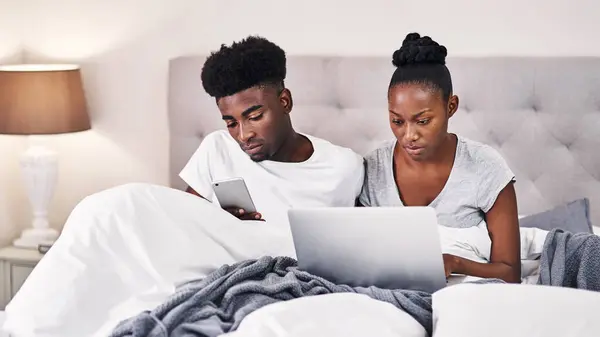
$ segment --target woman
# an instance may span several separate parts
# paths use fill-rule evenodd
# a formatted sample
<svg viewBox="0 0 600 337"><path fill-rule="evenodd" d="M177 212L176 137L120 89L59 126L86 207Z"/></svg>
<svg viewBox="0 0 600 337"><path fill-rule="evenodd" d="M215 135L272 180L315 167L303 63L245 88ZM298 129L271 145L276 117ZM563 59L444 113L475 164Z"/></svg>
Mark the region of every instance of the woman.
<svg viewBox="0 0 600 337"><path fill-rule="evenodd" d="M388 104L390 125L396 140L377 149L367 156L367 170L365 184L359 200L363 206L431 206L437 211L440 228L443 233L453 235L470 249L456 249L457 252L472 250L478 257L470 258L468 254L451 254L446 249L443 257L446 275L460 274L483 278L498 278L508 282L519 283L521 278L520 249L520 239L516 198L514 186L514 175L502 157L491 147L448 132L448 121L458 109L459 99L453 92L451 77L445 63L447 49L429 38L413 33L407 35L402 47L393 53L393 63L397 68L392 76L388 91Z"/></svg>

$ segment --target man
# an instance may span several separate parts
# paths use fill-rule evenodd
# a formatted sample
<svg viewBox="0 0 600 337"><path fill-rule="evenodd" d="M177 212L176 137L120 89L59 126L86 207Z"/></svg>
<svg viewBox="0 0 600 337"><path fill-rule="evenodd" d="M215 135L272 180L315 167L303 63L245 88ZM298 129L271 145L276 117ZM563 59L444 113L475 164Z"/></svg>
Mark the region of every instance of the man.
<svg viewBox="0 0 600 337"><path fill-rule="evenodd" d="M202 81L207 92L214 97L228 130L214 132L206 137L180 174L189 185L188 191L207 200L168 187L148 184L126 184L90 195L80 202L70 214L58 240L40 262L6 309L5 330L15 336L107 336L117 323L140 312L152 309L164 302L176 287L191 280L202 279L223 265L264 256L294 256L294 247L287 226L287 208L308 206L353 206L362 186L364 170L362 158L353 152L312 136L299 134L292 127L289 115L293 104L291 93L284 87L285 71L285 55L279 47L262 38L250 37L229 47L223 47L208 59L202 72ZM243 219L265 219L251 222L240 221L209 201L216 201L211 186L212 181L230 177L243 177L260 214L231 213Z"/></svg>
<svg viewBox="0 0 600 337"><path fill-rule="evenodd" d="M352 151L313 136L301 134L294 130L290 116L293 106L292 94L284 84L286 73L286 54L279 46L261 37L251 36L241 41L234 43L229 47L223 46L206 60L201 76L204 89L214 99L228 130L215 131L207 136L179 175L188 185L188 192L198 195L212 202L218 203L211 186L211 182L234 177L243 177L257 209L257 213L249 213L242 209L227 209L230 213L244 220L286 221L289 207L314 206L353 206L362 186L363 178L363 159Z"/></svg>

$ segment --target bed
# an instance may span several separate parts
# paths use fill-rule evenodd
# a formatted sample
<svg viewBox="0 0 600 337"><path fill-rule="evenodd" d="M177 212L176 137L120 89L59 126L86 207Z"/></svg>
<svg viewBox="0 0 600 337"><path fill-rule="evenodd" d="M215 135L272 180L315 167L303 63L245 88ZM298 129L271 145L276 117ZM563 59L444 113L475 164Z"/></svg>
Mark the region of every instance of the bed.
<svg viewBox="0 0 600 337"><path fill-rule="evenodd" d="M448 63L460 102L459 112L451 119L450 130L469 138L490 144L502 154L518 177L516 187L520 213L524 215L538 214L580 200L585 200L583 214L596 226L600 225L600 140L600 58L543 58L487 57L483 58L449 58ZM292 117L296 129L350 148L363 155L392 137L387 120L386 88L393 69L388 57L289 56L287 84L294 98ZM589 319L589 315L600 310L600 294L571 289L519 286L507 287L491 284L485 287L472 288L461 284L458 292L440 292L434 299L437 308L433 311L435 337L454 336L472 336L543 335L550 331L571 326L551 324L568 322L583 329L600 331L600 322ZM234 337L317 335L346 336L365 334L387 336L402 331L404 336L424 336L422 329L400 312L383 303L348 294L339 294L297 300L268 306L249 315L239 330L228 334ZM204 93L200 80L200 71L206 55L174 57L169 63L168 110L170 137L170 188L180 191L186 187L177 175L205 135L224 126L213 100ZM475 325L468 319L490 310L502 313L504 319L516 323L490 332L493 317L479 317ZM32 274L41 277L54 266L41 263ZM78 317L76 312L64 315L63 320L93 321L89 316ZM128 303L121 307L123 313L112 310L113 317L125 316L127 304L140 309L140 303ZM575 330L563 331L562 336L585 336ZM46 289L65 287L51 282ZM211 260L206 264L216 268L220 264ZM93 324L110 324L103 320L95 320ZM21 307L39 310L32 304ZM564 307L569 307L568 313L560 312ZM333 324L340 318L345 324ZM126 246L127 242L111 243ZM64 336L76 336L63 331ZM82 301L68 298L64 301ZM548 297L554 298L549 306ZM49 333L42 336L59 336ZM63 262L69 262L66 254ZM154 304L152 299L142 298Z"/></svg>
<svg viewBox="0 0 600 337"><path fill-rule="evenodd" d="M501 152L517 176L516 187L519 211L523 215L540 213L585 197L590 205L589 214L592 224L600 226L600 145L600 58L586 58L484 57L480 58L456 57L448 60L456 93L460 98L460 108L450 123L450 130L463 136L489 144ZM351 148L363 155L392 137L387 120L386 88L393 69L390 58L384 57L346 57L292 56L288 59L287 87L291 89L294 100L292 119L297 130L314 135ZM199 81L199 74L205 55L175 57L170 63L169 82L170 161L172 187L181 189L185 186L177 174L206 134L223 127L223 123L212 99L205 94Z"/></svg>
<svg viewBox="0 0 600 337"><path fill-rule="evenodd" d="M4 311L0 311L0 325L1 327L4 323L5 319L5 313ZM10 337L10 335L9 334L5 332L0 329L0 337Z"/></svg>

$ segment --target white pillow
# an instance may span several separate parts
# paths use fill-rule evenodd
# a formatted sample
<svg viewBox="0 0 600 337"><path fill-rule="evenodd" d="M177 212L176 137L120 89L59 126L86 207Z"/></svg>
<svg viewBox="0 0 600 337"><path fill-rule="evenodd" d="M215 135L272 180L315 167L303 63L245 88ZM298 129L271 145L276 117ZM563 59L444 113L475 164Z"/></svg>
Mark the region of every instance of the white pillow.
<svg viewBox="0 0 600 337"><path fill-rule="evenodd" d="M440 290L433 295L433 337L496 337L519 336L595 337L600 336L600 293L569 288L515 284L460 284Z"/></svg>
<svg viewBox="0 0 600 337"><path fill-rule="evenodd" d="M394 336L413 337L428 337L425 329L413 318L407 313L386 302L375 300L365 295L350 293L340 293L305 297L268 305L249 314L242 322L236 331L221 336L224 337L297 337L313 336L344 337L365 336L390 337Z"/></svg>

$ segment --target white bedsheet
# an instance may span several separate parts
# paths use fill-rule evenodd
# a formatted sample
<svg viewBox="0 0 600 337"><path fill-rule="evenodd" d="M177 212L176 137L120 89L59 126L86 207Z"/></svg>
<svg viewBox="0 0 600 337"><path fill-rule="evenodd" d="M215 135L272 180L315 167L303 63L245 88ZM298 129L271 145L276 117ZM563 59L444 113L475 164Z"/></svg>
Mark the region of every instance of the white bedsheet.
<svg viewBox="0 0 600 337"><path fill-rule="evenodd" d="M0 327L3 325L6 318L6 314L4 310L0 311ZM4 329L0 328L0 337L10 337L10 336L6 331L5 333Z"/></svg>
<svg viewBox="0 0 600 337"><path fill-rule="evenodd" d="M564 287L539 286L508 284L490 284L484 285L462 284L436 292L433 297L434 309L434 330L433 337L509 337L516 336L531 337L535 336L554 337L600 337L600 322L597 318L600 310L600 293Z"/></svg>
<svg viewBox="0 0 600 337"><path fill-rule="evenodd" d="M471 260L483 263L490 260L491 252L491 241L485 220L478 224L480 225L467 228L453 228L442 226L438 226L442 248L442 252L462 257ZM521 250L520 255L522 260L534 259L540 256L548 231L536 228L521 228L520 231L521 245L520 243Z"/></svg>
<svg viewBox="0 0 600 337"><path fill-rule="evenodd" d="M300 298L268 305L255 311L247 316L236 331L221 336L224 337L296 337L313 336L342 337L367 336L390 337L394 336L413 337L427 337L426 331L415 319L405 312L386 302L374 300L365 295L349 293L331 294Z"/></svg>

